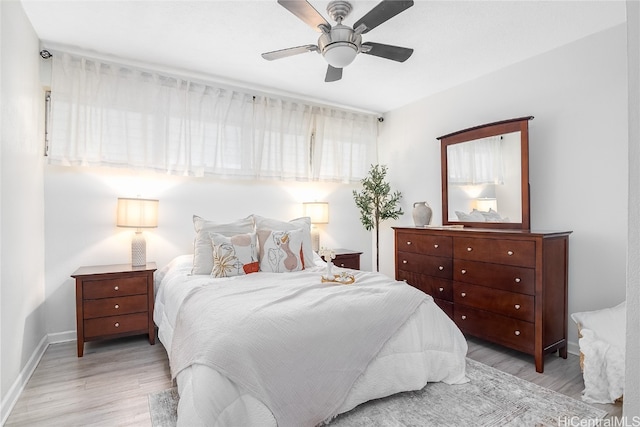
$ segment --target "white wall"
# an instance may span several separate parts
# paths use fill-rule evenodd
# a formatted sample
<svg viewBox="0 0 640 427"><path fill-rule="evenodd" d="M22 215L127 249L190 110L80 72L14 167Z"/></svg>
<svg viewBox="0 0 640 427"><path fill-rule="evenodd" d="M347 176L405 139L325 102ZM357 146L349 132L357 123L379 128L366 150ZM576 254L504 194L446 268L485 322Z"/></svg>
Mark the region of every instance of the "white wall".
<svg viewBox="0 0 640 427"><path fill-rule="evenodd" d="M39 42L18 1L2 0L0 4L1 64L1 175L0 258L1 332L0 369L2 405L2 420L7 416L9 407L18 393L22 377L28 373L36 359L31 357L44 348L42 344L45 337L44 298L44 258L43 129L44 93L39 83Z"/></svg>
<svg viewBox="0 0 640 427"><path fill-rule="evenodd" d="M441 224L440 147L437 137L461 129L494 121L530 115L536 116L530 123L531 228L541 230L573 230L569 247L569 313L613 306L625 299L626 267L628 170L627 157L627 78L626 25L620 25L454 88L386 114L381 139L381 160L389 166L392 185L405 194L403 207L410 212L412 201L427 200L434 208L433 224ZM393 234L389 227L384 234L381 271L394 275ZM575 325L569 320L569 340L576 350L577 334ZM405 216L392 225L412 225L411 216Z"/></svg>
<svg viewBox="0 0 640 427"><path fill-rule="evenodd" d="M147 260L156 261L161 268L179 254L192 253L194 234L192 220L194 214L218 222L230 222L254 213L267 217L289 220L302 215L302 201L329 201L329 224L319 226L322 246L347 248L364 252L361 258L362 269L371 269L371 234L362 227L352 195L352 189L359 189L360 185L239 181L178 177L152 173L139 173L113 169L89 169L45 166L46 253L46 265L47 328L49 333L67 333L67 338L75 338L75 313L75 289L70 274L83 265L129 263L132 230L118 229L115 225L116 197L159 198L159 228L144 232L147 240Z"/></svg>
<svg viewBox="0 0 640 427"><path fill-rule="evenodd" d="M626 381L623 408L623 413L629 420L640 419L640 366L638 360L640 353L640 203L640 133L640 4L636 1L627 1L628 50L629 100L629 211L627 282L626 368L625 373Z"/></svg>

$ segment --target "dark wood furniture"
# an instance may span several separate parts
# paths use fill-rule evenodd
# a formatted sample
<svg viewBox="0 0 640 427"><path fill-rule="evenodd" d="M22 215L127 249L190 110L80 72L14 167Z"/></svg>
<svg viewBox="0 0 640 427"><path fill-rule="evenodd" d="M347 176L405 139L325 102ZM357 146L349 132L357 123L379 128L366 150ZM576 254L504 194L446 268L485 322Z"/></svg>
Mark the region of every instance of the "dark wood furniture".
<svg viewBox="0 0 640 427"><path fill-rule="evenodd" d="M85 341L114 338L130 335L148 334L150 345L155 344L155 328L153 320L154 296L153 279L156 263L148 263L144 267L133 267L129 264L80 267L71 275L76 281L77 352L79 357L83 356Z"/></svg>
<svg viewBox="0 0 640 427"><path fill-rule="evenodd" d="M530 228L529 166L529 153L528 122L533 119L533 115L481 125L454 132L437 138L441 141L441 171L442 193L442 225L462 224L467 227L498 229L519 229L526 230ZM451 198L452 191L456 186L449 183L449 166L448 148L458 144L473 144L482 139L499 136L503 138L511 134L516 139L517 149L519 154L513 163L506 166L513 169L511 173L506 173L505 176L511 176L512 182L504 182L500 191L495 189L492 185L485 186L481 193L488 192L490 196L497 197L498 206L518 206L516 213L510 220L474 222L454 220L452 213L454 209ZM474 185L477 190L482 186ZM505 152L510 151L503 146ZM506 188L513 189L505 192Z"/></svg>
<svg viewBox="0 0 640 427"><path fill-rule="evenodd" d="M339 248L341 249L335 249L334 251L336 255L335 259L333 260L333 264L339 267L352 269L356 270L360 270L360 256L362 252L355 251L347 249ZM321 258L324 260L324 257Z"/></svg>
<svg viewBox="0 0 640 427"><path fill-rule="evenodd" d="M544 372L544 354L558 350L561 357L567 358L567 325L568 239L570 232L540 232L521 230L492 230L486 229L394 227L396 279L403 280L433 297L435 301L454 321L463 332L534 356L536 371Z"/></svg>

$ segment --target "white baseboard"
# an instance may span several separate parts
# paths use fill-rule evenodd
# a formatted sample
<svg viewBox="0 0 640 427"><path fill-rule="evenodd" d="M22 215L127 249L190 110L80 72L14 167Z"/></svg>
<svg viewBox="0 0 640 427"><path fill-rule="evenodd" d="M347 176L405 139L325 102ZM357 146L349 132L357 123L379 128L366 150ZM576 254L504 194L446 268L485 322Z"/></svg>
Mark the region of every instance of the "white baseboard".
<svg viewBox="0 0 640 427"><path fill-rule="evenodd" d="M8 417L36 368L49 345L53 343L57 343L71 341L76 339L76 331L68 331L66 332L51 334L44 336L39 343L31 356L7 393L2 400L0 408L1 420L0 425L4 425Z"/></svg>

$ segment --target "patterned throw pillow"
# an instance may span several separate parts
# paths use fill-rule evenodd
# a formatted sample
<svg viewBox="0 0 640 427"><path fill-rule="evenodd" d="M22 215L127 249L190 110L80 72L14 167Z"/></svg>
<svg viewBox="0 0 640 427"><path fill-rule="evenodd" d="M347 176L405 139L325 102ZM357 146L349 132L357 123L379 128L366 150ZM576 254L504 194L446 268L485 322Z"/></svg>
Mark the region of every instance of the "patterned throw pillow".
<svg viewBox="0 0 640 427"><path fill-rule="evenodd" d="M259 266L255 233L240 234L229 237L216 233L210 233L212 249L212 259L213 267L211 271L211 275L218 278L235 276L253 273L259 271Z"/></svg>
<svg viewBox="0 0 640 427"><path fill-rule="evenodd" d="M303 230L286 230L282 231L266 230L258 230L260 267L260 271L280 273L287 272L300 271L305 267L301 256L302 252Z"/></svg>

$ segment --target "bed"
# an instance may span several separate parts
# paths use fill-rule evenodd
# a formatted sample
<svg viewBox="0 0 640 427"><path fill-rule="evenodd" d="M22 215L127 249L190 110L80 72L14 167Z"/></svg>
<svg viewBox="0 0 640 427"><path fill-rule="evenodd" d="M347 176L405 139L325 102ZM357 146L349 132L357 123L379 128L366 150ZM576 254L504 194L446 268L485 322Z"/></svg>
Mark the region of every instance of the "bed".
<svg viewBox="0 0 640 427"><path fill-rule="evenodd" d="M308 251L308 219L281 222L254 216L240 227L223 227L194 218L196 237L194 254L178 256L156 274L156 298L154 317L160 339L167 351L180 398L178 408L178 426L313 426L324 423L364 402L404 391L421 389L429 382L462 383L467 381L465 374L467 344L461 332L428 295L379 273L348 270L356 282L348 285L322 281L327 264L312 251ZM206 260L205 269L216 270L216 261L210 266L208 248L213 246L213 258L217 260L243 252L242 244L234 245L233 240L245 242L251 250L232 275L218 269L218 274L202 274L198 262ZM280 247L273 249L273 242L288 245L280 258ZM235 238L249 229L242 239ZM300 237L293 232L302 229Z"/></svg>

